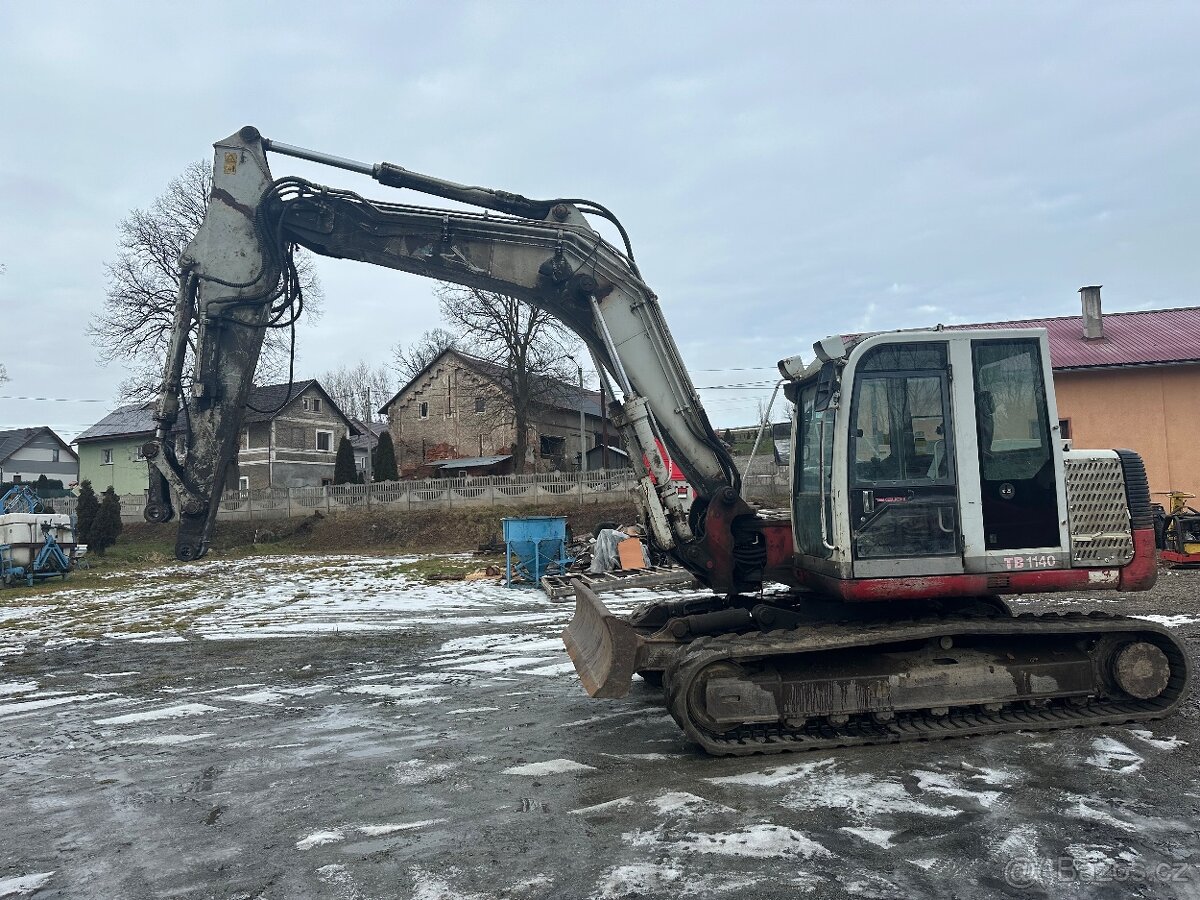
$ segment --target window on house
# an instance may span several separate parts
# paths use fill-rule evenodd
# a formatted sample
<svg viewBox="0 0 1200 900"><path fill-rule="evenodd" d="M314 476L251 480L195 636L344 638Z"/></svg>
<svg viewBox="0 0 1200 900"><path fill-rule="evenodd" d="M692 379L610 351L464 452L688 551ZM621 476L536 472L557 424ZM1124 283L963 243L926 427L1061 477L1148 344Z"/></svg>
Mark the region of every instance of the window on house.
<svg viewBox="0 0 1200 900"><path fill-rule="evenodd" d="M14 474L12 482L14 485L22 483L23 479L21 474Z"/></svg>
<svg viewBox="0 0 1200 900"><path fill-rule="evenodd" d="M245 428L243 434L242 449L246 450L250 449L250 433L249 428Z"/></svg>
<svg viewBox="0 0 1200 900"><path fill-rule="evenodd" d="M101 465L113 465L113 449L101 449Z"/></svg>
<svg viewBox="0 0 1200 900"><path fill-rule="evenodd" d="M1059 419L1060 437L1065 440L1069 440L1072 438L1071 429L1071 419Z"/></svg>
<svg viewBox="0 0 1200 900"><path fill-rule="evenodd" d="M307 397L302 399L302 408L306 411L310 409L310 401Z"/></svg>
<svg viewBox="0 0 1200 900"><path fill-rule="evenodd" d="M250 481L248 476L240 476L238 480L238 487L239 491L248 491L250 488Z"/></svg>
<svg viewBox="0 0 1200 900"><path fill-rule="evenodd" d="M428 402L421 402L419 405L419 418L424 419L428 418L428 409L429 405Z"/></svg>
<svg viewBox="0 0 1200 900"><path fill-rule="evenodd" d="M52 462L60 462L60 451L57 447L51 450L52 456Z"/></svg>
<svg viewBox="0 0 1200 900"><path fill-rule="evenodd" d="M564 455L566 441L564 437L548 436L540 436L540 455L543 457L557 457Z"/></svg>
<svg viewBox="0 0 1200 900"><path fill-rule="evenodd" d="M321 408L321 402L320 398L312 398L312 410L315 412L320 412Z"/></svg>
<svg viewBox="0 0 1200 900"><path fill-rule="evenodd" d="M143 450L143 445L140 444L135 447L134 456L135 460L139 461L143 461L145 458Z"/></svg>
<svg viewBox="0 0 1200 900"><path fill-rule="evenodd" d="M316 430L316 449L319 451L331 451L333 448L333 431Z"/></svg>
<svg viewBox="0 0 1200 900"><path fill-rule="evenodd" d="M483 413L485 410L485 398L481 397L476 397L474 402L475 404L475 413Z"/></svg>

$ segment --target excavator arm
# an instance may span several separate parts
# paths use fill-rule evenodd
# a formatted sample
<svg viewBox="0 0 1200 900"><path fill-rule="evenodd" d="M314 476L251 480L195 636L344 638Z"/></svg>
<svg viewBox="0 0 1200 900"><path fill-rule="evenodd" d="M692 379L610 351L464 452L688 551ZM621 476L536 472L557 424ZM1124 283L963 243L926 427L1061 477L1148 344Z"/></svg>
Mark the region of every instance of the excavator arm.
<svg viewBox="0 0 1200 900"><path fill-rule="evenodd" d="M615 418L630 449L653 539L714 589L730 592L755 588L762 578L750 508L740 498L740 474L714 432L668 330L656 296L642 280L630 252L617 251L591 227L584 213L612 217L603 207L581 200L538 201L499 191L453 184L386 163L370 165L271 142L248 126L217 144L211 200L204 222L181 259L181 289L158 409L156 437L144 447L152 474L147 519L168 522L175 513L171 494L179 498L178 558L194 560L205 553L227 471L235 456L242 417L267 326L287 323L294 316L295 272L289 257L296 244L323 256L357 260L518 298L555 316L577 334L621 387L624 397ZM266 159L268 150L369 174L385 185L410 189L494 211L482 213L381 202L295 178L273 179ZM689 510L678 497L657 444L661 441L698 495ZM197 323L194 376L185 384L184 369L192 323ZM180 429L187 437L182 443L170 439Z"/></svg>

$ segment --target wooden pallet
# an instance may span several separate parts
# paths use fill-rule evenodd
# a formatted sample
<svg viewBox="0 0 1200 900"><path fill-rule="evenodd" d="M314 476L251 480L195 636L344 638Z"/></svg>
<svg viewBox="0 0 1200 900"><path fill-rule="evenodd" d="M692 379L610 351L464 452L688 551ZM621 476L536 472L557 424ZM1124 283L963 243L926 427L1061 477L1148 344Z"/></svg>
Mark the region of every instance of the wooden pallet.
<svg viewBox="0 0 1200 900"><path fill-rule="evenodd" d="M545 575L540 582L545 593L554 601L575 596L575 581L580 580L596 593L630 588L653 587L688 584L694 580L694 576L685 569L673 565L629 570L617 570L610 573L595 574L583 572L566 575Z"/></svg>

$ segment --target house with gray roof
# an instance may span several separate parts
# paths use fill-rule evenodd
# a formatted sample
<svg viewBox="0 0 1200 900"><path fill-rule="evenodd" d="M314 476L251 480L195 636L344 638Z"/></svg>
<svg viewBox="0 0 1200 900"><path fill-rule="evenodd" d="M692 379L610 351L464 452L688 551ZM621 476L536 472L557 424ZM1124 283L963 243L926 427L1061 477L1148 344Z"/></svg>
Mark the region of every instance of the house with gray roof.
<svg viewBox="0 0 1200 900"><path fill-rule="evenodd" d="M79 463L77 455L66 442L47 426L0 431L0 483L25 483L36 482L42 475L48 479L61 481L64 487L69 486L78 479Z"/></svg>
<svg viewBox="0 0 1200 900"><path fill-rule="evenodd" d="M255 489L317 486L332 482L337 447L341 437L352 433L350 421L316 380L311 380L255 387L249 395L243 421L240 447L234 470L229 473L226 489ZM141 494L147 489L148 473L141 446L155 434L154 403L126 405L115 410L77 437L80 480L89 479L98 492L112 485L118 494ZM188 450L187 414L182 414L174 429L176 452L185 456Z"/></svg>

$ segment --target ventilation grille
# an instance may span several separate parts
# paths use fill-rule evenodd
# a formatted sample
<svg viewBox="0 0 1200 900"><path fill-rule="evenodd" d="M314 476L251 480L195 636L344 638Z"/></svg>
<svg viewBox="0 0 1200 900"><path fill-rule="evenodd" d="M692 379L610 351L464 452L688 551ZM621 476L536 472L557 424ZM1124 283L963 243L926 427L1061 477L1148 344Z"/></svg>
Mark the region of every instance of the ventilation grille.
<svg viewBox="0 0 1200 900"><path fill-rule="evenodd" d="M1065 459L1065 465L1072 561L1073 566L1121 566L1132 560L1134 553L1122 466L1119 459L1110 457L1092 458L1073 454Z"/></svg>

